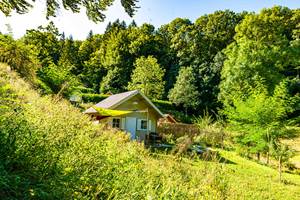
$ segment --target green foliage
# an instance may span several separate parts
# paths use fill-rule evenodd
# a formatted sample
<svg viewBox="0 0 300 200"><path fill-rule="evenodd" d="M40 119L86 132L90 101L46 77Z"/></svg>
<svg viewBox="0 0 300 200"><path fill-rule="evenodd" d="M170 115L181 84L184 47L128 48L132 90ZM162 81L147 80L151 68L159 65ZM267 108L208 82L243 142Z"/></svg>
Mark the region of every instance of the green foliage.
<svg viewBox="0 0 300 200"><path fill-rule="evenodd" d="M57 0L51 0L46 2L46 15L47 19L50 17L56 17L58 11L62 5L65 10L70 10L75 13L80 12L82 5L86 10L86 14L90 20L92 20L95 22L104 21L105 17L103 12L107 10L107 8L113 4L114 0L101 1L101 2L96 1L88 2L90 1L79 0L75 1L69 0L64 0L61 2ZM7 16L13 11L15 11L20 14L26 13L33 7L32 2L27 0L5 1L7 0L0 2L0 11ZM138 6L136 6L137 0L121 0L121 4L129 16L132 17L134 13Z"/></svg>
<svg viewBox="0 0 300 200"><path fill-rule="evenodd" d="M123 133L105 130L100 126L93 125L89 119L65 101L59 101L46 96L41 97L13 73L1 67L0 74L0 97L1 105L6 105L6 109L0 109L0 199L7 199L144 199L148 198L159 199L241 199L266 199L271 196L275 199L297 199L299 193L300 177L292 174L285 174L286 180L292 184L287 185L276 182L276 175L274 170L260 165L238 156L231 152L221 151L222 157L230 163L209 162L164 154L150 153L140 143L130 142L128 137Z"/></svg>
<svg viewBox="0 0 300 200"><path fill-rule="evenodd" d="M181 105L186 108L190 108L195 109L199 104L199 93L196 88L195 84L196 80L193 73L193 69L191 67L187 67L181 69L177 78L177 80L172 90L170 90L169 96L168 96L171 102L177 105Z"/></svg>
<svg viewBox="0 0 300 200"><path fill-rule="evenodd" d="M70 68L69 70L67 66L63 67L64 66L59 67L54 64L50 64L49 66L44 68L40 70L38 74L40 79L50 88L51 88L52 93L56 94L60 92L68 96L70 94L71 94L74 89L74 87L76 87L80 84L78 80L74 75L70 73ZM46 88L46 87L42 85L41 89ZM49 90L44 91L45 92Z"/></svg>
<svg viewBox="0 0 300 200"><path fill-rule="evenodd" d="M50 22L47 26L43 27L44 26L39 26L37 30L33 29L29 30L27 30L25 35L22 39L25 45L33 46L36 48L35 51L42 66L43 67L45 67L53 63L58 65L58 61L60 56L60 50L61 48L59 43L58 38L60 35L57 27L55 27L54 23Z"/></svg>
<svg viewBox="0 0 300 200"><path fill-rule="evenodd" d="M148 58L142 57L137 59L135 63L135 68L131 77L131 81L128 86L128 90L133 90L137 89L147 96L153 99L158 99L162 98L162 96L164 89L164 83L163 79L165 71L165 70L161 68L159 64L157 63L157 59L151 56L146 57Z"/></svg>
<svg viewBox="0 0 300 200"><path fill-rule="evenodd" d="M295 67L299 65L295 63L295 58L298 57L296 52L299 50L299 47L293 45L292 36L293 30L296 29L296 22L293 16L293 12L287 8L279 7L274 7L270 9L265 9L259 14L252 14L246 15L245 19L237 26L236 31L235 42L228 46L225 52L227 59L224 64L222 72L222 82L220 86L221 91L220 98L224 101L231 101L237 91L241 95L248 93L248 90L252 90L256 88L257 84L262 81L271 95L274 89L283 79L296 77Z"/></svg>
<svg viewBox="0 0 300 200"><path fill-rule="evenodd" d="M99 92L100 90L101 84L99 84L103 79L104 76L107 75L107 70L102 66L98 56L97 57L98 52L96 52L90 55L93 56L90 60L84 62L84 68L79 76L83 83L94 90L94 92Z"/></svg>
<svg viewBox="0 0 300 200"><path fill-rule="evenodd" d="M124 91L127 86L128 82L130 81L130 77L133 67L134 58L130 55L130 51L129 46L130 40L127 38L129 37L127 31L122 29L120 31L117 26L116 28L109 32L107 34L105 38L106 40L94 54L91 60L95 60L99 63L98 67L100 66L104 68L107 72L103 74L100 80L100 93L105 93L110 91L114 93L120 92Z"/></svg>
<svg viewBox="0 0 300 200"><path fill-rule="evenodd" d="M197 143L208 146L224 148L224 144L226 139L227 139L227 133L226 133L223 120L219 117L215 117L218 119L212 118L214 117L207 112L209 111L205 111L203 115L199 117L194 120L194 124L198 127L199 131L199 134L194 138L194 142Z"/></svg>
<svg viewBox="0 0 300 200"><path fill-rule="evenodd" d="M60 42L62 47L60 53L60 57L58 62L58 66L66 67L71 67L72 69L72 73L74 74L78 74L79 69L76 69L76 65L78 65L80 64L79 53L79 48L80 44L78 41L74 41L72 37L70 36L69 38L61 40Z"/></svg>
<svg viewBox="0 0 300 200"><path fill-rule="evenodd" d="M143 56L147 57L147 56L151 55L157 58L159 63L163 59L161 53L160 54L163 45L159 39L155 34L153 25L145 24L140 27L130 26L132 27L127 27L125 23L118 20L108 25L106 32L103 36L103 41L97 49L92 55L91 59L85 64L87 64L95 69L99 68L106 69L99 72L97 70L94 76L98 74L100 81L100 92L103 93L110 91L115 93L125 91L127 88L128 84L131 80L131 75L134 69L134 64L135 60Z"/></svg>
<svg viewBox="0 0 300 200"><path fill-rule="evenodd" d="M170 23L170 28L175 24L177 29L171 37L171 42L170 46L173 50L178 59L177 73L180 66L191 66L193 69L193 75L196 79L195 86L198 93L198 104L199 110L203 110L207 108L211 110L217 111L217 107L220 106L217 99L219 91L218 86L220 82L220 73L225 59L224 55L220 53L223 49L233 41L236 26L243 18L244 13L240 14L228 10L224 11L217 11L211 14L202 16L196 20L197 21L193 24L189 22L177 19Z"/></svg>
<svg viewBox="0 0 300 200"><path fill-rule="evenodd" d="M262 85L251 92L249 96L242 98L238 96L234 99L232 104L225 104L224 112L228 119L229 124L233 130L238 131L237 142L248 149L252 153L264 153L270 151L270 145L279 138L282 137L285 131L285 120L287 116L287 113L291 111L291 99L287 93L286 87L286 83L282 82L279 86L276 87L273 95L269 96L266 88Z"/></svg>
<svg viewBox="0 0 300 200"><path fill-rule="evenodd" d="M299 33L299 11L277 6L269 9L264 9L259 14L245 12L237 13L227 10L201 16L193 23L188 19L178 18L167 24L157 29L151 24L143 24L138 27L134 21L128 25L123 20L117 20L109 23L104 34L94 34L90 31L86 39L81 41L75 40L71 37L59 32L52 21L45 27L41 26L34 30L29 30L21 40L5 39L6 47L12 49L1 54L8 54L10 61L17 54L31 59L18 60L23 69L36 68L31 66L36 61L35 56L41 64L37 74L40 79L37 84L46 93L54 93L60 90L62 83L75 79L79 83L72 86L82 85L93 90L88 93L124 92L130 88L145 90L139 80L134 84L131 79L135 70L134 62L143 57L152 57L156 59L156 64L164 71L162 79L165 84L156 84L147 89L157 91L146 94L153 98L166 100L173 93L172 103L176 102L179 117L184 110L188 110L190 114L199 116L205 108L215 113L222 109L222 103L230 103L238 92L241 96L256 88L258 81L265 85L271 96L275 87L283 80L287 80L289 84L289 91L292 96L299 96L298 84L299 80L299 61L298 56L300 52ZM189 74L193 77L188 79L188 88L184 88L185 81L176 85L178 90L174 89L176 81L179 77L179 73L183 67L191 68ZM295 111L288 116L296 121L299 114L299 100L293 104ZM190 89L192 98L183 98L189 95L181 95L181 88L183 93ZM126 7L135 5L133 1L128 4L123 0L122 4ZM17 45L22 51L12 51L13 45ZM58 72L52 72L54 64ZM59 74L66 75L65 81ZM187 115L183 121L190 121ZM145 76L135 75L137 79ZM100 4L105 7L107 1ZM91 3L90 8L97 4ZM150 68L142 72L146 73Z"/></svg>
<svg viewBox="0 0 300 200"><path fill-rule="evenodd" d="M109 96L109 95L100 94L84 93L85 94L81 94L81 95L83 102L87 103L90 102L97 103L103 100Z"/></svg>
<svg viewBox="0 0 300 200"><path fill-rule="evenodd" d="M125 76L122 75L124 71L124 70L117 68L112 69L114 70L110 70L102 80L100 86L100 92L103 93L111 92L114 93L119 93L125 90L125 86L126 82L124 78Z"/></svg>
<svg viewBox="0 0 300 200"><path fill-rule="evenodd" d="M37 59L37 55L33 46L28 46L24 45L21 41L15 41L12 37L8 35L4 35L0 34L0 62L3 62L9 64L12 69L17 71L20 75L27 78L27 80L34 82L36 69L37 70L39 67L39 63Z"/></svg>
<svg viewBox="0 0 300 200"><path fill-rule="evenodd" d="M279 180L282 181L282 165L287 163L292 156L294 155L294 151L290 149L287 145L280 144L279 142L272 144L272 155L278 162L278 168L279 176Z"/></svg>
<svg viewBox="0 0 300 200"><path fill-rule="evenodd" d="M272 154L276 160L277 160L281 163L279 164L285 163L293 156L295 152L286 145L279 143L274 143L272 146Z"/></svg>
<svg viewBox="0 0 300 200"><path fill-rule="evenodd" d="M49 97L41 97L33 91L21 80L17 79L13 73L9 73L9 77L1 76L1 91L8 82L12 83L10 92L14 95L9 99L18 100L16 104L19 109L14 110L15 105L6 100L8 93L0 93L0 101L4 99L9 108L5 110L1 109L0 122L1 161L0 166L0 195L1 199L9 199L13 198L22 199L26 198L49 199L62 199L71 198L85 199L96 198L105 199L109 198L124 199L138 199L150 197L155 198L199 198L204 195L218 199L222 194L215 184L203 180L219 179L213 175L214 170L218 171L218 167L206 168L202 171L194 168L187 162L180 163L172 158L153 158L141 144L134 142L129 142L129 138L123 133L104 131L102 127L93 125L89 119L65 101L60 102Z"/></svg>
<svg viewBox="0 0 300 200"><path fill-rule="evenodd" d="M163 65L165 66L166 70L166 94L172 88L176 81L176 78L178 74L180 65L179 64L179 59L177 56L177 52L175 48L173 48L177 41L174 37L177 32L186 26L190 25L191 21L187 19L177 18L176 19L169 23L160 27L158 31L158 34L162 41L164 45L162 46L164 54Z"/></svg>
<svg viewBox="0 0 300 200"><path fill-rule="evenodd" d="M200 128L198 129L204 129L212 125L214 121L213 117L206 111L203 116L201 116L195 120L195 124Z"/></svg>

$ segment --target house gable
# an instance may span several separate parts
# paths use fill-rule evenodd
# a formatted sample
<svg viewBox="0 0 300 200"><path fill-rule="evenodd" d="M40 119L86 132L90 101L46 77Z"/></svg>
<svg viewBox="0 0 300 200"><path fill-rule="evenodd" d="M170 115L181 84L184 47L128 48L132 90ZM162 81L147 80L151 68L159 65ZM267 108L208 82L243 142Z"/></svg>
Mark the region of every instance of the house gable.
<svg viewBox="0 0 300 200"><path fill-rule="evenodd" d="M144 101L145 103L144 109L149 108L154 110L160 117L164 116L162 112L150 101L147 97L137 90L133 90L135 91L131 91L117 94L111 96L96 104L95 107L98 107L107 109L111 109L130 110L137 110L134 105L128 104L129 103L126 104L127 101L133 102L133 101L137 102L141 102ZM92 107L83 112L88 114L91 113L97 113L97 111ZM122 104L129 105L126 107L120 105L124 105ZM139 98L135 100L133 99L132 101L132 98Z"/></svg>
<svg viewBox="0 0 300 200"><path fill-rule="evenodd" d="M162 116L160 111L154 106L154 107L139 93L131 97L125 101L113 107L113 109L120 110L125 110L136 111L131 115L139 115L137 114L144 115L148 112L149 115L153 116L158 119L159 118Z"/></svg>

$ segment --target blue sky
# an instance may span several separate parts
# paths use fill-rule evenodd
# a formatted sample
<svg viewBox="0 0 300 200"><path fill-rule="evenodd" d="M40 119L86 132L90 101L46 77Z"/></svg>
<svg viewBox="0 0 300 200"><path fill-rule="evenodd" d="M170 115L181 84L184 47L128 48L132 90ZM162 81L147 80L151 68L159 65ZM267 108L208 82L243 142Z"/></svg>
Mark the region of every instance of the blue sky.
<svg viewBox="0 0 300 200"><path fill-rule="evenodd" d="M187 18L193 21L202 15L212 13L217 10L222 10L229 9L239 13L244 10L258 12L263 8L268 8L277 5L286 6L290 8L300 8L300 0L141 0L138 4L140 8L132 19L125 13L118 0L116 0L116 3L105 12L107 17L104 22L96 24L89 20L85 15L84 9L79 13L75 14L69 11L61 10L58 13L58 17L49 19L54 22L61 32L64 31L67 35L71 35L76 39L84 39L89 31L89 30L93 30L94 33L103 33L108 22L110 21L114 21L119 18L129 23L134 19L139 26L143 23L150 23L158 27L169 22L178 17ZM48 23L45 17L45 8L44 1L40 0L37 0L32 10L28 14L22 15L14 13L9 17L6 17L0 12L0 31L6 33L7 29L5 24L10 24L13 30L14 37L17 38L21 37L26 31L28 29L36 28L40 25L44 25Z"/></svg>

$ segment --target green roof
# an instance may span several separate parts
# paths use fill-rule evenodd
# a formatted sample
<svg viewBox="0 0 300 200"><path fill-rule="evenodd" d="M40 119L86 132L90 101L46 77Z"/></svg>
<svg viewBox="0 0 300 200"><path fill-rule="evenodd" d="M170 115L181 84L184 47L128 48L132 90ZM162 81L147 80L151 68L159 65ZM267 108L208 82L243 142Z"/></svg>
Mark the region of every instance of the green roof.
<svg viewBox="0 0 300 200"><path fill-rule="evenodd" d="M102 108L94 106L92 107L102 116L119 116L129 114L134 112L135 111L130 111L118 110L114 110Z"/></svg>

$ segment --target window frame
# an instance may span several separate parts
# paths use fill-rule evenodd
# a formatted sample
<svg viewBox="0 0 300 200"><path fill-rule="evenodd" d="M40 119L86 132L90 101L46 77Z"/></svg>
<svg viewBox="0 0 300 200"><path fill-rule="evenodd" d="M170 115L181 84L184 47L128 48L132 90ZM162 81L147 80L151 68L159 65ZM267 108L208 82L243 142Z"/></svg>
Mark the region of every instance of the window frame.
<svg viewBox="0 0 300 200"><path fill-rule="evenodd" d="M139 127L138 125L138 130L143 131L147 131L148 129L148 123L147 119L138 119L139 123L138 122ZM142 127L143 123L143 120L146 124L146 128L145 129Z"/></svg>
<svg viewBox="0 0 300 200"><path fill-rule="evenodd" d="M121 118L117 117L113 117L115 118L112 118L112 128L116 128L121 129L122 125L122 123L121 125L122 121ZM115 125L114 120L118 120L119 126L117 127L113 125Z"/></svg>

